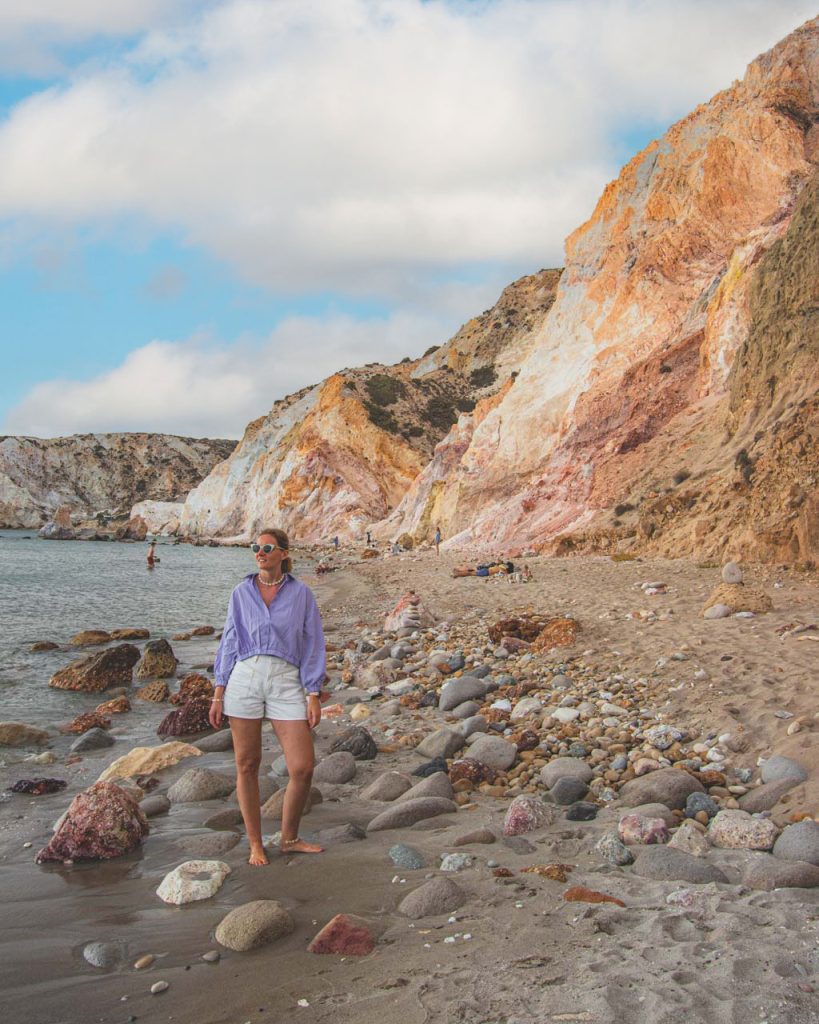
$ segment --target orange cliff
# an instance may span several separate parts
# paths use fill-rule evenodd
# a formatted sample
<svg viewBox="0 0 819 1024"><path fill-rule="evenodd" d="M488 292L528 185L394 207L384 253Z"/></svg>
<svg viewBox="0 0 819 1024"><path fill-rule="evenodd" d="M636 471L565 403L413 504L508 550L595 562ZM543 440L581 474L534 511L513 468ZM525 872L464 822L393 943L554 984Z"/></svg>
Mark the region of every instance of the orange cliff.
<svg viewBox="0 0 819 1024"><path fill-rule="evenodd" d="M817 556L816 398L819 337L817 302L816 168L819 157L819 18L802 27L750 66L744 79L693 112L633 159L603 194L591 219L568 238L566 264L554 304L512 387L479 423L461 424L448 446L458 446L457 456L432 461L388 524L394 533L426 523L429 507L454 546L480 539L513 549L533 546L557 552L643 550L672 555L701 554L804 561ZM790 299L787 309L776 302L783 293Z"/></svg>

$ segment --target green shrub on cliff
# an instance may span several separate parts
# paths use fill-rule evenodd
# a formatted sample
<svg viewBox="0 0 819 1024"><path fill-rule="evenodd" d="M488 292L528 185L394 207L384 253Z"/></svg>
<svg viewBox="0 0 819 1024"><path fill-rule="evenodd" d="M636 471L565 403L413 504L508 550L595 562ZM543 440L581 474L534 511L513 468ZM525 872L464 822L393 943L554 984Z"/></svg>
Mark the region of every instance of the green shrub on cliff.
<svg viewBox="0 0 819 1024"><path fill-rule="evenodd" d="M367 380L365 385L371 402L377 406L385 407L393 404L405 394L406 388L403 382L386 374L375 374Z"/></svg>

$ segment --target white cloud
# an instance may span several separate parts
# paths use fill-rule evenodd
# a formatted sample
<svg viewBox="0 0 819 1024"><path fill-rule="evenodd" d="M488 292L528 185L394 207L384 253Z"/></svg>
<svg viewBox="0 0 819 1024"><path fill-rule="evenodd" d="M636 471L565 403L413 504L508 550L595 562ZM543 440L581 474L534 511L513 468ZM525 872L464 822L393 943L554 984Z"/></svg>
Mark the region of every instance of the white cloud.
<svg viewBox="0 0 819 1024"><path fill-rule="evenodd" d="M330 289L402 298L429 274L473 262L535 267L560 262L564 236L587 217L603 184L616 173L611 140L635 121L656 124L682 114L743 73L746 63L812 14L810 2L670 0L500 0L484 3L393 0L226 0L213 6L191 3L189 19L145 33L128 57L111 67L94 64L74 72L71 82L21 102L0 129L0 215L11 221L72 225L138 219L158 230L181 229L186 240L235 265L246 279L282 292ZM87 2L85 12L105 26L118 10L121 25L137 26L141 4Z"/></svg>
<svg viewBox="0 0 819 1024"><path fill-rule="evenodd" d="M215 437L239 437L249 421L268 411L276 399L320 380L341 369L376 361L395 362L405 356L418 354L431 344L440 344L453 325L440 319L399 313L385 319L362 321L340 316L321 319L303 317L284 320L262 344L243 338L228 346L202 336L179 343L156 340L130 353L118 367L85 381L53 380L37 384L9 414L3 426L4 433L51 437L84 432L141 431Z"/></svg>

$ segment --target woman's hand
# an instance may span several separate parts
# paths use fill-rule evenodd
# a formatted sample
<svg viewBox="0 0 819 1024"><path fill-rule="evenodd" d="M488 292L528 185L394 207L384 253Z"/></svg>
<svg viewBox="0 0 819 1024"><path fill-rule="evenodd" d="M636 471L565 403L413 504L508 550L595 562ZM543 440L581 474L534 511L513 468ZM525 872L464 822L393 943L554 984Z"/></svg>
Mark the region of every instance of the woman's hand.
<svg viewBox="0 0 819 1024"><path fill-rule="evenodd" d="M214 691L214 696L211 701L209 709L208 718L211 726L215 729L219 729L222 725L223 713L223 699L224 687L217 687Z"/></svg>
<svg viewBox="0 0 819 1024"><path fill-rule="evenodd" d="M308 724L311 730L315 729L318 725L321 719L321 703L319 698L319 694L310 693L307 698L307 718Z"/></svg>

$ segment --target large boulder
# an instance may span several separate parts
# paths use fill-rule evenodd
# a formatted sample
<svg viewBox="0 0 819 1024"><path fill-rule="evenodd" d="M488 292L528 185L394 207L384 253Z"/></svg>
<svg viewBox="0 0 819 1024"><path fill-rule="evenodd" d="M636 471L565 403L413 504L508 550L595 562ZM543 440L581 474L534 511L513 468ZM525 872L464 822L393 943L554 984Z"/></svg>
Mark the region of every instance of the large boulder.
<svg viewBox="0 0 819 1024"><path fill-rule="evenodd" d="M117 778L124 779L134 778L141 775L149 775L175 765L185 758L193 756L201 756L202 751L189 744L177 741L173 741L158 746L150 747L136 747L116 760L103 771L98 781L102 782Z"/></svg>
<svg viewBox="0 0 819 1024"><path fill-rule="evenodd" d="M518 755L517 746L498 736L482 734L469 746L469 758L498 771L505 771L513 765Z"/></svg>
<svg viewBox="0 0 819 1024"><path fill-rule="evenodd" d="M115 647L76 660L56 672L49 681L49 687L75 691L97 693L115 686L130 686L133 678L133 668L139 659L139 651L133 644L121 644Z"/></svg>
<svg viewBox="0 0 819 1024"><path fill-rule="evenodd" d="M398 907L398 912L410 918L416 919L450 913L462 906L467 899L467 895L453 880L446 878L436 878L427 882L406 896Z"/></svg>
<svg viewBox="0 0 819 1024"><path fill-rule="evenodd" d="M343 784L351 781L355 776L357 768L354 756L348 751L337 751L321 760L315 767L313 781L317 783L336 784Z"/></svg>
<svg viewBox="0 0 819 1024"><path fill-rule="evenodd" d="M441 797L422 797L393 805L372 819L367 827L368 832L380 831L411 826L419 821L440 815L457 811L457 805L451 800Z"/></svg>
<svg viewBox="0 0 819 1024"><path fill-rule="evenodd" d="M112 783L97 782L74 798L51 840L37 855L37 862L112 859L132 851L139 846L149 830L147 819L136 801L120 787Z"/></svg>
<svg viewBox="0 0 819 1024"><path fill-rule="evenodd" d="M157 736L181 736L194 735L208 731L212 728L209 721L210 697L196 697L179 706L175 710L168 713L157 728Z"/></svg>
<svg viewBox="0 0 819 1024"><path fill-rule="evenodd" d="M790 861L802 861L819 867L819 823L810 819L806 819L800 822L787 826L776 840L773 849L773 855L778 858Z"/></svg>
<svg viewBox="0 0 819 1024"><path fill-rule="evenodd" d="M700 782L687 772L681 769L668 768L654 771L644 776L630 780L623 785L619 794L622 804L632 807L648 803L660 803L672 809L684 809L688 796L694 792L704 792L704 788Z"/></svg>
<svg viewBox="0 0 819 1024"><path fill-rule="evenodd" d="M720 869L708 863L702 858L668 846L661 845L642 847L636 855L633 871L639 876L658 881L683 881L695 884L713 882L728 883L728 878Z"/></svg>
<svg viewBox="0 0 819 1024"><path fill-rule="evenodd" d="M163 639L147 642L142 657L137 665L136 674L138 679L171 678L175 676L178 662L168 641Z"/></svg>
<svg viewBox="0 0 819 1024"><path fill-rule="evenodd" d="M241 952L248 951L276 940L293 932L296 924L289 912L279 903L273 900L257 900L238 907L231 911L216 928L215 935L217 942L229 949Z"/></svg>
<svg viewBox="0 0 819 1024"><path fill-rule="evenodd" d="M194 767L185 772L168 790L167 795L172 804L205 801L227 796L236 789L236 781L232 778L208 769Z"/></svg>
<svg viewBox="0 0 819 1024"><path fill-rule="evenodd" d="M450 711L465 702L477 698L483 700L487 692L487 684L485 680L467 676L462 676L444 683L440 693L438 706L441 711Z"/></svg>
<svg viewBox="0 0 819 1024"><path fill-rule="evenodd" d="M49 742L49 734L44 730L22 723L10 721L0 722L0 746L15 747L41 745Z"/></svg>
<svg viewBox="0 0 819 1024"><path fill-rule="evenodd" d="M803 861L789 861L764 853L757 853L748 865L742 879L742 883L752 889L770 891L781 888L810 888L819 887L819 867Z"/></svg>
<svg viewBox="0 0 819 1024"><path fill-rule="evenodd" d="M346 751L352 754L355 760L373 760L377 755L378 751L377 746L371 734L363 726L352 726L333 742L330 748L330 753L341 751Z"/></svg>

